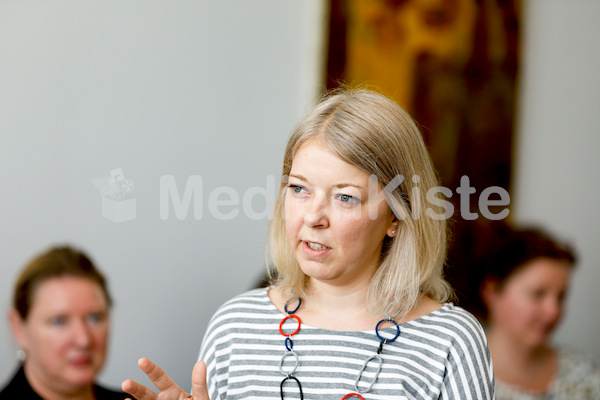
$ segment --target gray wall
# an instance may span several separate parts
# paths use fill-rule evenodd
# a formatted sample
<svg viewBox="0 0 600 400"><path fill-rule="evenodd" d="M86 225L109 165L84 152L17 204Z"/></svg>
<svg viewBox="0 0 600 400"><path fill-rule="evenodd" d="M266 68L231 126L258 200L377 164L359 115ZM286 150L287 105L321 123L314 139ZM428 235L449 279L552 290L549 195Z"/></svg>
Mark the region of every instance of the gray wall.
<svg viewBox="0 0 600 400"><path fill-rule="evenodd" d="M523 224L536 223L548 227L551 231L573 243L578 249L580 261L574 276L566 317L555 338L557 342L586 352L600 359L600 348L597 344L600 321L600 291L598 287L600 280L600 247L597 242L600 237L600 214L598 210L600 159L600 49L597 42L600 35L600 2L593 0L533 0L525 2L525 35L520 116L516 166L517 170L513 208L515 220Z"/></svg>
<svg viewBox="0 0 600 400"><path fill-rule="evenodd" d="M16 365L15 349L5 318L9 305L9 293L19 268L35 253L53 244L70 242L88 251L108 276L115 301L111 349L101 380L117 387L125 377L142 378L135 361L141 356L149 356L167 370L181 386L189 388L189 377L209 317L223 301L253 286L260 279L265 263L266 208L274 196L285 141L291 130L318 95L321 67L323 2L266 0L238 1L68 1L1 0L0 5L0 314L0 380L3 384ZM103 217L102 198L92 181L106 176L117 167L136 184L128 199L135 199L136 219L116 224ZM168 219L160 218L160 180L163 175L172 175L182 198L189 175L201 176L202 186L195 186L201 219L194 219L193 203L185 219L178 219L171 204ZM239 204L221 205L211 211L212 198L225 186L239 195ZM237 211L233 219L225 220L219 215ZM244 212L243 196L252 203Z"/></svg>

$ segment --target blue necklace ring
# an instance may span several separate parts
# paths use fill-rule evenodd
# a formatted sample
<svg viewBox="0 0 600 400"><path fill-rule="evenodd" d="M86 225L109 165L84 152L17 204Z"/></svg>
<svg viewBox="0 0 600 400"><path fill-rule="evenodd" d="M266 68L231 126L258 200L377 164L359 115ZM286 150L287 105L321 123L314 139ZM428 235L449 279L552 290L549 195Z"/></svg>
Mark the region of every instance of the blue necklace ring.
<svg viewBox="0 0 600 400"><path fill-rule="evenodd" d="M284 307L285 312L288 314L294 314L300 307L302 303L302 300L299 296L298 298L298 304L294 310L290 311L288 309L288 305L293 299L293 298L288 300L285 304Z"/></svg>
<svg viewBox="0 0 600 400"><path fill-rule="evenodd" d="M387 319L383 319L377 323L375 330L375 332L378 338L384 343L389 343L393 342L398 338L400 333L400 329L398 324L394 319L390 318L385 318ZM383 337L379 334L379 331L380 325L385 322L391 322L395 325L396 329L396 333L394 337L390 339L387 339Z"/></svg>

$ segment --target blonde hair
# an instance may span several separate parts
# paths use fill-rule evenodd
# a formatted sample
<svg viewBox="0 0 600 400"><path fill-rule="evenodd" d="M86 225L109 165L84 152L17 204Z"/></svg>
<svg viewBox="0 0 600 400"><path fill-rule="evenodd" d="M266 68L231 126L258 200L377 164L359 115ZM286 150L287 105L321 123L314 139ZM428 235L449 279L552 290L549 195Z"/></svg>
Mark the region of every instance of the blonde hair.
<svg viewBox="0 0 600 400"><path fill-rule="evenodd" d="M327 95L298 125L289 138L284 156L281 187L269 228L268 240L275 271L270 271L271 283L300 296L305 293L307 280L287 242L284 217L286 178L290 172L294 155L307 140L316 139L342 160L376 177L381 187L385 187L400 176L405 178L397 188L385 195L388 204L400 222L395 237L385 237L379 265L371 281L367 296L367 305L373 313L404 316L418 304L422 294L440 302L447 301L452 295L452 289L442 276L447 247L446 220L422 215L418 218L411 217L414 212L424 213L427 207L424 193L439 184L421 134L411 117L394 101L373 91L362 89L342 89Z"/></svg>

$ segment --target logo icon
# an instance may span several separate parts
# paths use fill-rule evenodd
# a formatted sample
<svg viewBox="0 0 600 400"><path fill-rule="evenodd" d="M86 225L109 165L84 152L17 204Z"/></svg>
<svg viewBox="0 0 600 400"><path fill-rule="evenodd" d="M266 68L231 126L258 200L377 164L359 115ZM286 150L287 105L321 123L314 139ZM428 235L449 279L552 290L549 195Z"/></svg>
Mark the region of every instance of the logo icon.
<svg viewBox="0 0 600 400"><path fill-rule="evenodd" d="M110 171L110 176L94 179L92 182L102 196L102 216L111 221L116 223L136 219L136 199L132 198L135 185L132 179L125 177L121 168L117 168Z"/></svg>

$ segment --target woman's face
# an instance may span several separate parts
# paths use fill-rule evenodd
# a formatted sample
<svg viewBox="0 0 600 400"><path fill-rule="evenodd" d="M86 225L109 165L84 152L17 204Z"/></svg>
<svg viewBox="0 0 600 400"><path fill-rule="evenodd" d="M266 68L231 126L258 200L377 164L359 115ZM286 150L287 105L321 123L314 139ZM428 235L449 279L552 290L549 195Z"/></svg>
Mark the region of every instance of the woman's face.
<svg viewBox="0 0 600 400"><path fill-rule="evenodd" d="M490 314L490 328L495 332L502 333L530 348L535 348L544 345L559 322L563 312L564 301L568 289L571 269L570 265L561 261L545 258L539 258L530 262L517 271L499 288L490 289L485 297Z"/></svg>
<svg viewBox="0 0 600 400"><path fill-rule="evenodd" d="M369 191L369 175L364 171L343 161L330 152L327 148L315 141L307 141L296 153L293 159L285 200L285 215L287 240L304 273L313 279L333 285L367 285L378 265L383 241L386 234L393 235L392 230L397 229L398 223L383 197L380 187L372 184Z"/></svg>
<svg viewBox="0 0 600 400"><path fill-rule="evenodd" d="M19 344L26 354L26 372L34 376L37 381L51 386L58 390L70 391L91 384L104 363L109 331L108 308L105 296L98 284L89 279L78 277L58 277L42 282L34 294L30 311L26 320L20 322L17 337Z"/></svg>

